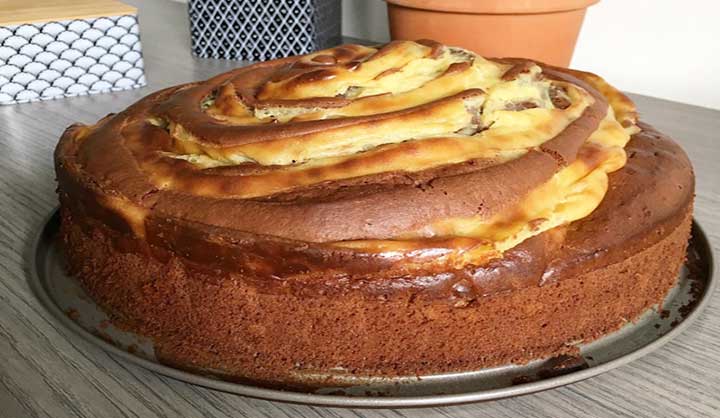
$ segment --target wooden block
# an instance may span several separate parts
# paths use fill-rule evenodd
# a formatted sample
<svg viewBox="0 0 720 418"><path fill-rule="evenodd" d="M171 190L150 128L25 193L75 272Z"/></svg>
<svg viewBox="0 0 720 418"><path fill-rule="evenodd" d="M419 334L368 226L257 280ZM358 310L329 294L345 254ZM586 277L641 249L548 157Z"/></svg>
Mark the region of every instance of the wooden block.
<svg viewBox="0 0 720 418"><path fill-rule="evenodd" d="M136 8L114 0L5 0L0 2L0 26L5 26L43 22L91 18L96 17L132 15L137 15Z"/></svg>

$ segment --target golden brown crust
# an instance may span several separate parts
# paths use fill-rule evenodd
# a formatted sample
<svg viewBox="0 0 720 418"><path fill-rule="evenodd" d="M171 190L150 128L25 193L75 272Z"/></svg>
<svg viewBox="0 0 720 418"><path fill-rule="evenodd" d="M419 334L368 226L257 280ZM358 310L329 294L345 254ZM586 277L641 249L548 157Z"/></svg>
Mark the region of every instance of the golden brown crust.
<svg viewBox="0 0 720 418"><path fill-rule="evenodd" d="M576 339L592 340L616 328L660 300L674 282L685 251L691 219L694 179L689 159L676 143L638 120L632 102L597 76L516 59L489 60L430 41L401 42L378 48L344 46L314 54L252 65L209 80L162 90L93 126L75 125L66 130L55 152L64 244L70 270L104 309L129 329L154 338L158 356L169 363L267 383L309 384L305 374L339 368L357 374L424 374L478 368L573 351Z"/></svg>
<svg viewBox="0 0 720 418"><path fill-rule="evenodd" d="M399 129L412 133L413 125L453 115L445 130L468 126L493 132L493 127L480 127L475 112L481 111L469 101L486 97L484 90L459 88L455 94L402 99L403 94L379 94L338 101L331 97L296 97L302 88L330 88L321 84L353 76L385 58L408 61L397 51L420 54L419 61L437 54L437 44L393 43L377 51L357 46L345 46L314 55L261 63L225 74L204 82L163 90L93 127L73 126L64 134L56 154L58 169L105 194L119 198L113 209L141 224L142 213L154 212L164 216L247 232L310 242L390 239L426 228L441 220L472 217L485 222L514 207L527 195L575 160L583 143L598 127L607 110L607 102L592 86L567 73L547 67L543 76L573 85L589 93L592 101L576 119L568 118L566 126L541 145L500 151L467 149L490 139L452 132L425 140L373 139L389 143L343 158L335 164L303 154L303 148L326 147L326 137L372 131L387 136ZM415 90L422 91L435 82L441 90L473 77L480 67L503 75L503 83L521 76L537 79L528 69L540 67L526 61L505 64L486 61L471 67L468 62L451 64L448 70ZM319 108L326 113L338 107L344 112L359 112L359 116L329 117L302 114L290 120L273 123L247 114L237 121L238 113L277 105L280 96L293 108ZM290 159L283 150L300 143L297 158L312 158L301 166L258 163L235 163L210 169L173 156L189 156L195 150L214 163L247 154L261 160ZM465 59L464 52L453 51L449 59ZM211 113L202 103L215 95ZM363 58L362 65L348 70L347 64ZM538 125L538 139L549 128ZM410 157L420 154L419 160L412 167ZM363 102L377 103L365 111ZM430 135L435 128L428 126L423 131ZM319 77L319 73L333 73L333 77ZM555 109L555 119L566 109ZM444 157L454 149L457 155ZM477 158L466 157L475 151Z"/></svg>
<svg viewBox="0 0 720 418"><path fill-rule="evenodd" d="M602 250L597 257L579 259L581 273L563 274L564 279L493 294L474 299L429 300L417 297L414 288L397 283L398 291L392 298L367 293L371 285L363 282L355 292L303 294L289 291L264 293L252 281L221 279L215 272L198 270L190 263L172 254L164 260L134 252L125 252L118 247L117 232L100 224L86 229L75 222L75 214L64 208L62 227L71 268L94 299L111 315L117 324L154 339L156 354L164 363L193 371L212 372L226 378L276 386L323 386L342 385L342 380L312 379L312 375L421 375L474 369L576 352L575 344L593 340L624 325L661 300L674 283L684 257L691 219L691 206L687 206L673 216L612 250L626 258L606 266ZM485 280L514 284L513 277L489 272ZM465 287L456 284L454 290L461 293ZM529 268L519 259L520 268ZM581 232L586 241L593 238Z"/></svg>
<svg viewBox="0 0 720 418"><path fill-rule="evenodd" d="M450 270L444 266L432 267L421 263L438 257L442 253L436 248L451 247L437 242L416 250L413 256L369 253L255 234L152 214L146 220L145 237L132 247L140 253L149 243L156 251L180 254L193 264L201 266L212 259L212 267L229 273L238 272L257 280L262 291L270 291L278 282L272 278L282 278L283 287L311 294L315 292L338 292L358 282L372 282L371 291L380 294L391 294L395 289L409 286L432 289L428 297L452 298L451 285L469 277L473 279L472 294L486 294L518 287L536 285L546 270L572 269L574 263L602 252L609 255L604 259L609 264L625 258L625 253L615 251L633 242L633 238L674 216L677 210L688 205L693 199L694 181L690 161L679 146L647 125L642 125L643 131L635 135L627 147L629 158L625 167L611 175L609 192L599 207L581 222L558 228L562 239L567 256L554 261L547 252L556 246L553 233L541 234L508 251L503 258L484 265ZM99 221L130 236L134 233L124 219L101 204L103 195L60 170L61 204L76 213L76 223ZM408 266L409 261L420 264L420 275ZM511 260L524 260L520 264ZM434 280L427 279L437 274Z"/></svg>

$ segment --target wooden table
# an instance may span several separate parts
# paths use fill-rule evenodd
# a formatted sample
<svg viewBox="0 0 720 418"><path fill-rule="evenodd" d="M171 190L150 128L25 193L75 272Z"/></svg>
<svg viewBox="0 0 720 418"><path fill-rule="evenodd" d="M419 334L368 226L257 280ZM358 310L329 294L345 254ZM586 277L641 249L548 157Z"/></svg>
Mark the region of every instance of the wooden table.
<svg viewBox="0 0 720 418"><path fill-rule="evenodd" d="M44 217L57 205L51 155L56 141L65 127L75 121L91 123L107 113L119 111L150 92L165 86L205 78L241 64L237 62L193 59L190 54L186 6L164 0L137 2L149 87L138 90L37 103L0 107L0 416L9 418L32 417L152 417L156 416L231 417L279 416L284 417L391 417L414 416L501 417L569 417L580 416L681 417L720 416L720 298L715 298L699 320L677 339L651 355L599 377L551 391L501 401L432 409L378 410L331 409L258 400L214 391L166 378L113 357L65 330L42 308L29 289L27 279L31 239ZM716 250L720 245L720 112L633 94L643 119L679 140L690 155L697 173L696 217Z"/></svg>

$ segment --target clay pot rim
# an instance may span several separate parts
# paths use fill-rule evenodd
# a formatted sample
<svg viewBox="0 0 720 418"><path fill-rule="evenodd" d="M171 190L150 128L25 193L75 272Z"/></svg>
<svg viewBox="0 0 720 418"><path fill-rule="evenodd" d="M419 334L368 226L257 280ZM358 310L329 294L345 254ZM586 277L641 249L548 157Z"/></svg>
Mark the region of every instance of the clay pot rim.
<svg viewBox="0 0 720 418"><path fill-rule="evenodd" d="M564 12L583 9L599 2L601 0L524 0L520 1L486 0L462 0L458 1L448 0L385 0L386 2L396 6L422 10L430 10L440 12L474 14L538 14Z"/></svg>

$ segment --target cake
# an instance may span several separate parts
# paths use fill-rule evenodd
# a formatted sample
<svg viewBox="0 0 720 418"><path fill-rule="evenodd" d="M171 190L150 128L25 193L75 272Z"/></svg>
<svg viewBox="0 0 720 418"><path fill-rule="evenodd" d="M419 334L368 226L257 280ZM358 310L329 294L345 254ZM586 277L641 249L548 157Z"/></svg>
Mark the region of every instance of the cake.
<svg viewBox="0 0 720 418"><path fill-rule="evenodd" d="M691 225L695 181L688 157L674 141L638 120L633 102L596 75L521 59L491 59L431 41L397 41L378 47L351 45L242 67L201 82L166 88L90 126L75 124L63 133L55 152L61 219L61 240L69 272L117 325L152 339L158 360L180 368L263 385L303 387L342 385L350 378L417 376L472 370L578 352L578 346L610 333L660 303L675 283L684 258Z"/></svg>

